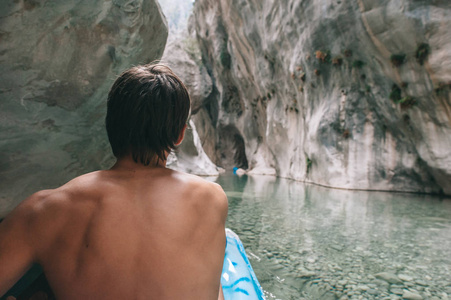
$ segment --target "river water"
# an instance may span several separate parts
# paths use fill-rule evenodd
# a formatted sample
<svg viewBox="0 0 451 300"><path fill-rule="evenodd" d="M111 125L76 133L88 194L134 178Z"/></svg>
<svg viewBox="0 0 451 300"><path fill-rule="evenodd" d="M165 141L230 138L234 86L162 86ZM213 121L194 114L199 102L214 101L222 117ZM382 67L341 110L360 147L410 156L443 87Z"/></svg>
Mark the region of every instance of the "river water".
<svg viewBox="0 0 451 300"><path fill-rule="evenodd" d="M451 199L422 195L395 193L352 191L330 189L289 180L264 176L246 176L222 175L216 181L224 188L229 200L229 213L227 225L239 235L245 247L252 265L268 299L413 299L451 299Z"/></svg>

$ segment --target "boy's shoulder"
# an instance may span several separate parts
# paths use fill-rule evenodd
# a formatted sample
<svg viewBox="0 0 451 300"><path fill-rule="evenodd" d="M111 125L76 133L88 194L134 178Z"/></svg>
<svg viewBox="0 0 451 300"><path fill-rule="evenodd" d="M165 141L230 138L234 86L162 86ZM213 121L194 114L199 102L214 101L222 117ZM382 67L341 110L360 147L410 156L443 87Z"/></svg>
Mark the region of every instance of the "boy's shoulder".
<svg viewBox="0 0 451 300"><path fill-rule="evenodd" d="M187 198L193 199L199 202L206 202L210 205L212 205L222 211L227 211L228 206L228 202L227 197L222 187L218 184L195 175L184 173L179 172L174 175L185 184L185 192L190 195Z"/></svg>
<svg viewBox="0 0 451 300"><path fill-rule="evenodd" d="M175 176L187 184L190 188L195 189L200 192L212 193L217 195L220 196L226 197L225 193L220 185L214 182L205 179L201 177L196 175L179 172L177 172Z"/></svg>

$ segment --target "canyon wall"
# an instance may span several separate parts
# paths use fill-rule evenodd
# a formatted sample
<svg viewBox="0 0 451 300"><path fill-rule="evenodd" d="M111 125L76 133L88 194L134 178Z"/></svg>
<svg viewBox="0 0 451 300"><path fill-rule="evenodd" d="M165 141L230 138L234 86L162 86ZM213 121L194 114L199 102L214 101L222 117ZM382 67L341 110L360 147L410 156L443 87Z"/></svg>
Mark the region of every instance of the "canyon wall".
<svg viewBox="0 0 451 300"><path fill-rule="evenodd" d="M205 150L213 162L225 168L242 167L255 174L272 174L327 186L341 188L451 194L451 105L450 96L451 74L451 3L446 0L425 1L411 0L306 1L294 0L196 0L194 8L194 24L203 62L212 80L212 91L193 117Z"/></svg>
<svg viewBox="0 0 451 300"><path fill-rule="evenodd" d="M189 32L185 30L179 33L170 34L161 62L167 64L181 79L185 84L189 92L191 100L191 115L196 114L212 92L212 81L205 67L201 61L201 54L196 41L193 31ZM213 163L205 152L203 146L196 129L194 121L190 120L182 143L178 149L168 157L167 167L196 175L213 176L220 175L217 166Z"/></svg>
<svg viewBox="0 0 451 300"><path fill-rule="evenodd" d="M0 1L0 218L26 197L37 190L56 187L82 173L111 166L113 160L104 128L104 117L106 110L106 95L117 75L133 65L150 62L162 56L168 33L165 19L156 0L98 0L90 1L10 0Z"/></svg>

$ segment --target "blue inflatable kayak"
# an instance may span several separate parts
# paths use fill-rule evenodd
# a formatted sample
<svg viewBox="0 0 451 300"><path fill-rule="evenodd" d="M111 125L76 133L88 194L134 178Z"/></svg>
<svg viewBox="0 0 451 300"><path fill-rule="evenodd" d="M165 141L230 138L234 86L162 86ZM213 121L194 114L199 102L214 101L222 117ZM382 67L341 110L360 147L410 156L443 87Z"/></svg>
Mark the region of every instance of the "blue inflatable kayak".
<svg viewBox="0 0 451 300"><path fill-rule="evenodd" d="M221 279L221 283L225 300L265 300L263 291L254 272L246 254L244 247L239 238L232 230L226 228L227 243Z"/></svg>

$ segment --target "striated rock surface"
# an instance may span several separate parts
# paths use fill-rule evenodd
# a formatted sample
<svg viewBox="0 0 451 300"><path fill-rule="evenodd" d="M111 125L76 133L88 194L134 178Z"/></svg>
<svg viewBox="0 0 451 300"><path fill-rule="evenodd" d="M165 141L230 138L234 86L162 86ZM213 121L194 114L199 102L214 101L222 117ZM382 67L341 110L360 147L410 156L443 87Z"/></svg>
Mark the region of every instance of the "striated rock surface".
<svg viewBox="0 0 451 300"><path fill-rule="evenodd" d="M195 26L203 60L212 79L214 92L203 104L194 119L201 139L206 146L206 151L214 162L225 168L237 167L248 168L254 173L276 173L281 176L334 187L357 189L402 191L451 194L451 102L450 98L451 68L451 3L446 0L426 1L362 0L355 1L247 0L196 0L194 8Z"/></svg>
<svg viewBox="0 0 451 300"><path fill-rule="evenodd" d="M191 119L183 141L178 151L170 155L167 166L174 169L198 175L209 176L215 176L219 174L218 169L206 153L204 147L211 155L215 151L208 146L215 145L207 142L203 144L199 138L194 120L200 119L195 116L214 93L213 86L211 78L201 60L201 55L193 29L175 22L174 29L170 28L170 32L167 45L162 58L162 62L166 64L182 79L190 93L191 101ZM174 9L173 6L166 3L167 7ZM175 4L171 1L166 1L170 4ZM179 28L183 28L183 30L174 30ZM171 16L168 21L171 22ZM205 126L202 127L205 132Z"/></svg>
<svg viewBox="0 0 451 300"><path fill-rule="evenodd" d="M112 159L104 128L104 117L107 92L117 75L130 66L150 62L161 57L166 43L167 35L166 22L156 1L152 0L73 1L19 0L7 0L0 3L0 216L11 210L17 203L36 190L55 187L84 172L110 166Z"/></svg>
<svg viewBox="0 0 451 300"><path fill-rule="evenodd" d="M170 154L167 163L167 167L169 168L188 173L203 176L216 176L220 174L218 168L211 161L207 155L203 150L194 122L190 119L189 126L185 134L185 137L182 143L176 152Z"/></svg>

